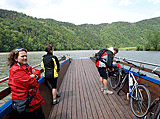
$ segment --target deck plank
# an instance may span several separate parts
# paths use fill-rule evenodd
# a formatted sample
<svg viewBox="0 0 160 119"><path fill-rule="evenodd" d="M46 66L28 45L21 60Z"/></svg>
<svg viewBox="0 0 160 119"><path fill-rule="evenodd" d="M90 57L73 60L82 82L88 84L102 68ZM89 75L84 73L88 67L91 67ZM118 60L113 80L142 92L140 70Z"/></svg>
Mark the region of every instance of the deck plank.
<svg viewBox="0 0 160 119"><path fill-rule="evenodd" d="M72 83L69 82L72 82L72 74L71 76L72 72L70 67L69 70L67 70L67 75L69 71L69 73L70 75L65 77L67 78L64 80L68 80L68 81L70 84L68 88L69 88L68 93L68 97L69 95L68 99L67 112L66 110L67 114L66 118L68 119L71 119L72 116L71 115L72 99ZM60 92L62 92L61 90ZM65 85L65 84L64 83L64 85Z"/></svg>
<svg viewBox="0 0 160 119"><path fill-rule="evenodd" d="M86 93L83 91L87 91L83 88L83 79L82 74L83 70L81 66L80 67L80 62L81 62L79 59L77 64L79 65L77 66L79 70L78 69L79 74L78 78L79 80L79 85L80 95L81 105L80 103L81 107L82 111L81 109L82 113L82 117L83 119L87 119L88 117L87 118L87 113L86 102L85 104L86 100L85 102Z"/></svg>
<svg viewBox="0 0 160 119"><path fill-rule="evenodd" d="M75 82L76 81L75 89L76 91L76 97L77 101L76 99L77 103L76 102L77 105L77 119L82 119L82 109L81 105L80 92L80 88L81 86L80 81L81 79L78 75L79 73L78 67L76 67L76 77L77 75L78 77L77 76Z"/></svg>
<svg viewBox="0 0 160 119"><path fill-rule="evenodd" d="M96 110L97 108L95 106L96 103L94 101L95 97L92 95L93 89L92 91L92 86L90 86L90 82L88 77L86 76L88 76L87 73L86 69L85 68L85 64L83 64L82 58L81 61L82 65L81 63L83 69L81 70L85 72L83 73L86 75L82 75L86 77L83 78L85 83L85 87L87 91L87 96L89 97L87 97L90 104L90 109L91 107L92 114L94 118L98 118L98 115ZM86 80L87 79L89 80Z"/></svg>
<svg viewBox="0 0 160 119"><path fill-rule="evenodd" d="M118 96L115 90L113 95L105 95L100 91L101 85L100 87L99 75L97 70L93 62L89 59L72 59L72 61L68 69L61 85L59 89L59 91L61 95L60 99L60 103L52 107L52 112L51 110L49 119L79 119L94 119L92 118L99 119L135 119L137 118L132 112L129 106L129 102L124 100L125 96L122 91L120 96Z"/></svg>
<svg viewBox="0 0 160 119"><path fill-rule="evenodd" d="M67 112L68 100L67 100L69 96L69 92L68 94L69 91L70 83L67 79L66 86L65 84L66 87L64 95L64 98L63 103L64 101L62 111L61 118L63 119L67 118L66 115L67 117ZM69 71L67 77L70 78L70 73ZM56 117L59 118L60 118L60 117ZM61 100L60 99L60 101L61 101Z"/></svg>
<svg viewBox="0 0 160 119"><path fill-rule="evenodd" d="M91 107L90 102L88 95L88 93L87 86L88 88L87 84L85 84L86 77L85 74L86 76L84 69L83 65L82 67L82 62L79 62L80 73L82 74L80 74L81 76L82 85L81 85L83 89L84 97L84 99L85 103L84 103L86 107L87 117L88 118L93 118L93 115L91 109L92 111Z"/></svg>

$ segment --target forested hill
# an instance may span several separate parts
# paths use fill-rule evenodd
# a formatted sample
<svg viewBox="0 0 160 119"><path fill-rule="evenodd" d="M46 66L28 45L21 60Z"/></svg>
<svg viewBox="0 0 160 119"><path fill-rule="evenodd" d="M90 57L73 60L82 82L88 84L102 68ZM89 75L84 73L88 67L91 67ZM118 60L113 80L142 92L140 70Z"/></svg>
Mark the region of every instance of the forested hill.
<svg viewBox="0 0 160 119"><path fill-rule="evenodd" d="M136 45L144 46L147 41L147 34L154 31L160 31L160 17L155 18L141 21L135 23L121 22L117 22L109 24L105 23L96 25L92 24L87 24L77 25L70 23L64 22L60 22L53 19L38 19L34 17L28 16L26 14L0 9L0 52L10 51L17 47L24 47L31 51L40 51L44 49L47 44L53 44L55 50L81 50L96 49L100 49L103 47L115 46L119 48L123 47L138 46Z"/></svg>

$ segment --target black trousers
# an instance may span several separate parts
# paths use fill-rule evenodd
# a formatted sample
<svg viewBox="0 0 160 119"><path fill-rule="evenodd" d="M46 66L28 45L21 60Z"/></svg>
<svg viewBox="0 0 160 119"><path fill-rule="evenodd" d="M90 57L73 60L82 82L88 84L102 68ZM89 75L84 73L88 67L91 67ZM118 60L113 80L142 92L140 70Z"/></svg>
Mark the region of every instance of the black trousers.
<svg viewBox="0 0 160 119"><path fill-rule="evenodd" d="M45 117L42 109L41 106L35 110L31 112L23 112L20 114L16 111L12 111L10 116L9 119L45 119Z"/></svg>

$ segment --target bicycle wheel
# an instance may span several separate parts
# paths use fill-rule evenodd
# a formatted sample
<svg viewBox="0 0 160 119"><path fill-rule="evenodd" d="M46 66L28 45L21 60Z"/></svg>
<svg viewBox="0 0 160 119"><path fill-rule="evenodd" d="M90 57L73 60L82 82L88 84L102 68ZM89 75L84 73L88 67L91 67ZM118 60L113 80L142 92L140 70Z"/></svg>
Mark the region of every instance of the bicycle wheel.
<svg viewBox="0 0 160 119"><path fill-rule="evenodd" d="M157 118L154 119L160 119L160 111L159 109L159 113L157 117Z"/></svg>
<svg viewBox="0 0 160 119"><path fill-rule="evenodd" d="M160 103L158 103L158 107L155 113L154 114L153 119L159 119L160 115Z"/></svg>
<svg viewBox="0 0 160 119"><path fill-rule="evenodd" d="M120 71L115 71L114 73L110 78L110 85L112 89L115 89L119 86L121 78Z"/></svg>
<svg viewBox="0 0 160 119"><path fill-rule="evenodd" d="M118 96L120 91L121 91L125 84L126 80L128 76L128 74L126 74L122 81L118 90L117 92Z"/></svg>
<svg viewBox="0 0 160 119"><path fill-rule="evenodd" d="M136 88L133 89L131 93L133 97L130 99L130 103L132 111L137 117L144 117L142 116L146 115L147 112L150 106L151 100L151 98L149 90L143 85L138 85L136 90Z"/></svg>
<svg viewBox="0 0 160 119"><path fill-rule="evenodd" d="M157 109L157 113L158 111L158 103L160 105L158 102L159 98L156 98L151 104L146 116L145 115L144 119L152 119L154 116ZM160 107L159 106L159 108L160 108ZM160 110L159 109L159 111L160 111ZM159 115L160 117L160 114ZM155 117L155 119L156 119L156 118Z"/></svg>

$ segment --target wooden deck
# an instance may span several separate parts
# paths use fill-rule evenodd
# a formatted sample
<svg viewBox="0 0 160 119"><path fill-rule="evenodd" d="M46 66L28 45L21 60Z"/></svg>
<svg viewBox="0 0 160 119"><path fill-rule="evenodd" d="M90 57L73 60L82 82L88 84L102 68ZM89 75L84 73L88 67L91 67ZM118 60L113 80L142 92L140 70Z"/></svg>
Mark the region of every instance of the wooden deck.
<svg viewBox="0 0 160 119"><path fill-rule="evenodd" d="M88 59L78 59L74 58L76 59L72 59L71 63L63 79L63 81L59 89L59 91L61 95L60 99L60 103L52 107L52 111L50 113L49 119L90 119L121 119L136 119L135 115L132 112L130 108L129 101L125 101L124 98L127 96L122 93L119 97L114 90L114 95L104 95L100 90L101 86L100 85L99 78L99 74L96 67L92 60Z"/></svg>

